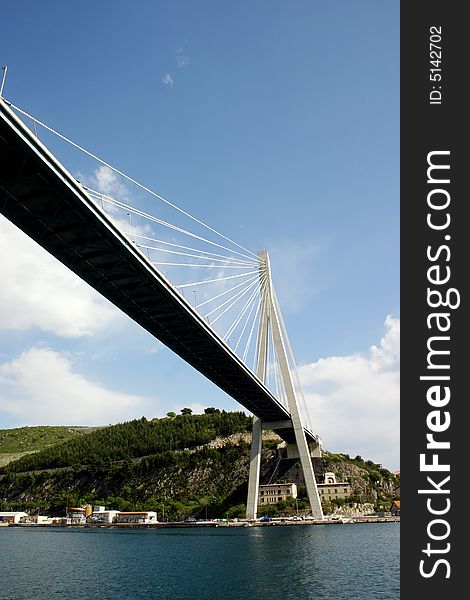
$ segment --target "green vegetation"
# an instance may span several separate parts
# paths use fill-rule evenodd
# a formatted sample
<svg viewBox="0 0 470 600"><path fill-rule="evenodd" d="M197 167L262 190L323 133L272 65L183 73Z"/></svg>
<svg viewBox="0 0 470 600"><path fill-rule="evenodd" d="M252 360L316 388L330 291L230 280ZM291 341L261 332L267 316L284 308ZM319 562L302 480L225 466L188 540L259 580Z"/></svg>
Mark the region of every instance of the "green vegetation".
<svg viewBox="0 0 470 600"><path fill-rule="evenodd" d="M81 429L44 427L2 431L4 443L3 448L16 451L19 446L35 454L25 455L0 470L0 510L37 510L52 515L64 515L66 505L102 504L117 510L156 510L160 520L175 520L184 518L244 517L250 450L246 432L251 430L252 419L241 412L227 412L208 407L203 415L194 415L183 409L179 415L171 412L164 418L149 421L144 418L112 426L97 428L85 435L80 435ZM346 501L342 500L324 506L325 512L332 512L345 503L370 501L378 507L389 502L398 481L391 473L371 461L325 452L324 457L315 461L315 469L320 478L325 471L334 471L339 480L350 482L354 495ZM309 513L305 489L300 485L298 499L259 507L259 516L285 516ZM266 439L263 448L262 471L267 479L279 465L276 439ZM295 482L300 470L298 463L287 461L286 477ZM42 441L33 443L30 433L35 429L43 431ZM25 444L26 434L31 441Z"/></svg>
<svg viewBox="0 0 470 600"><path fill-rule="evenodd" d="M18 459L27 454L38 452L50 446L61 443L90 432L96 428L83 427L61 426L37 426L33 427L24 427L12 429L0 429L0 467L4 466L10 462Z"/></svg>
<svg viewBox="0 0 470 600"><path fill-rule="evenodd" d="M0 503L0 510L11 509L31 510L38 507L57 515L63 515L66 505L102 504L120 510L155 510L159 513L165 512L165 519L185 518L190 515L200 518L212 517L222 514L235 503L239 503L246 498L246 480L249 462L249 448L248 444L235 445L229 443L220 448L205 447L197 451L168 451L140 459L98 464L92 466L58 469L53 472L8 473L0 479L0 497L9 499Z"/></svg>
<svg viewBox="0 0 470 600"><path fill-rule="evenodd" d="M33 451L39 451L47 447L70 439L79 436L84 433L88 433L96 428L82 427L60 426L36 426L34 427L24 427L12 429L0 429L0 454L7 453L13 453Z"/></svg>
<svg viewBox="0 0 470 600"><path fill-rule="evenodd" d="M240 431L247 431L251 426L251 419L242 412L228 412L223 411L209 414L193 415L186 413L166 418L149 421L144 417L138 420L98 429L86 436L82 436L44 449L36 454L25 456L0 470L2 472L19 472L82 465L94 465L172 451L182 450L207 444L218 436L227 436Z"/></svg>
<svg viewBox="0 0 470 600"><path fill-rule="evenodd" d="M375 483L385 479L394 485L398 485L398 478L386 469L370 460L364 461L364 459L359 455L352 459L346 454L336 454L325 451L323 453L323 457L332 463L338 463L355 465L361 469L366 471L371 482Z"/></svg>
<svg viewBox="0 0 470 600"><path fill-rule="evenodd" d="M322 460L323 466L323 472L328 471L335 472L337 478L345 480L350 483L354 493L347 501L339 499L323 507L326 513L334 511L345 504L349 505L367 503L373 504L377 510L383 510L389 506L395 497L395 490L399 485L399 478L380 465L370 460L365 460L359 455L353 458L346 454L336 454L324 451Z"/></svg>

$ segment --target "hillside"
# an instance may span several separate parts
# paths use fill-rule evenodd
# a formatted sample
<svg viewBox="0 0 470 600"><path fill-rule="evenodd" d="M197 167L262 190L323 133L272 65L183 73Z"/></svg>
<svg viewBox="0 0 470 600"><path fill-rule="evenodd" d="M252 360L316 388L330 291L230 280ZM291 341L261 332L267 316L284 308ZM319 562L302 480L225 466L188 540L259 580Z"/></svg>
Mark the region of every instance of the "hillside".
<svg viewBox="0 0 470 600"><path fill-rule="evenodd" d="M149 509L172 518L224 516L227 512L234 516L244 516L249 463L251 418L240 412L227 413L214 410L207 415L180 415L149 421L142 419L107 427L48 447L33 455L24 456L0 470L0 510L33 510L38 508L50 514L64 514L65 507L70 505L101 504L121 510ZM354 491L352 502L370 502L378 507L390 503L397 479L385 469L359 457L352 459L347 456L326 453L322 459L315 459L315 470L320 480L324 471L334 471L339 479L351 481ZM288 480L303 485L298 464L295 460L279 460L277 446L281 441L273 432L265 432L262 462L262 482ZM308 512L304 491L301 486L297 509ZM293 507L280 502L274 511L292 511ZM335 509L328 506L327 511Z"/></svg>
<svg viewBox="0 0 470 600"><path fill-rule="evenodd" d="M91 432L95 428L75 426L35 426L33 427L24 427L12 429L0 429L0 468L28 454L42 451L46 448L69 440L75 437Z"/></svg>
<svg viewBox="0 0 470 600"><path fill-rule="evenodd" d="M199 415L183 414L149 421L145 418L93 430L86 436L81 436L51 445L32 455L27 455L9 464L0 471L5 472L20 472L83 465L97 464L131 459L148 455L181 450L207 444L218 436L225 436L242 431L247 431L251 426L251 419L242 412L222 412L214 410L208 414Z"/></svg>

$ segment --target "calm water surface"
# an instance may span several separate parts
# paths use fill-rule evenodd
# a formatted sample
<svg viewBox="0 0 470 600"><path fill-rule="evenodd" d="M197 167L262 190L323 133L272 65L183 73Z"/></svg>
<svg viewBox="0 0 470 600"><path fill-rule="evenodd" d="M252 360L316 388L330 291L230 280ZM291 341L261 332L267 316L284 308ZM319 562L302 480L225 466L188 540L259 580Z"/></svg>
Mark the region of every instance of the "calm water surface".
<svg viewBox="0 0 470 600"><path fill-rule="evenodd" d="M399 523L361 524L280 527L183 529L152 530L15 528L11 527L0 528L0 600L89 600L153 599L164 600L225 600L238 599L271 600L399 600Z"/></svg>

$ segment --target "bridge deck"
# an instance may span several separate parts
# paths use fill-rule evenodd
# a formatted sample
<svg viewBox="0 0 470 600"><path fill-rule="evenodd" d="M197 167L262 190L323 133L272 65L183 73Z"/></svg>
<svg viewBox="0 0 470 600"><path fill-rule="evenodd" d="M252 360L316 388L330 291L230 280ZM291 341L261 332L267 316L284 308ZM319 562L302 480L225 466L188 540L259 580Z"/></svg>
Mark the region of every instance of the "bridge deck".
<svg viewBox="0 0 470 600"><path fill-rule="evenodd" d="M7 218L110 301L247 409L263 420L275 421L289 419L289 413L272 394L217 335L132 243L122 234L96 205L72 176L0 99L0 210ZM288 441L294 441L293 429L279 431L280 435Z"/></svg>

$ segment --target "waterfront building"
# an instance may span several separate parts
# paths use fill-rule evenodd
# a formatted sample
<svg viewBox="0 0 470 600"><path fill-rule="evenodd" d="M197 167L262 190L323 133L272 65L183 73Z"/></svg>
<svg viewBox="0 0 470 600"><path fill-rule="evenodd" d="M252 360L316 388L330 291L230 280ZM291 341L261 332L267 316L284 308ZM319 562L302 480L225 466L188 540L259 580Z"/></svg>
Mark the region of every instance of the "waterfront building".
<svg viewBox="0 0 470 600"><path fill-rule="evenodd" d="M105 506L93 506L94 509L90 516L87 519L88 522L97 523L112 523L115 516L121 511L115 510L105 510Z"/></svg>
<svg viewBox="0 0 470 600"><path fill-rule="evenodd" d="M390 508L390 512L392 516L400 516L400 500L394 500Z"/></svg>
<svg viewBox="0 0 470 600"><path fill-rule="evenodd" d="M28 514L24 512L7 511L5 512L0 512L0 522L9 523L19 523L23 517L28 517Z"/></svg>
<svg viewBox="0 0 470 600"><path fill-rule="evenodd" d="M67 507L66 512L66 519L72 524L80 524L86 522L85 508Z"/></svg>
<svg viewBox="0 0 470 600"><path fill-rule="evenodd" d="M28 515L21 517L20 522L21 523L46 524L50 522L50 518L46 515L32 514L33 515Z"/></svg>
<svg viewBox="0 0 470 600"><path fill-rule="evenodd" d="M153 523L157 523L157 513L153 511L120 511L113 517L113 522L118 523L141 524Z"/></svg>
<svg viewBox="0 0 470 600"><path fill-rule="evenodd" d="M287 500L289 498L297 498L297 485L294 483L276 483L278 484L259 485L259 492L258 503L265 504L270 503L274 503Z"/></svg>
<svg viewBox="0 0 470 600"><path fill-rule="evenodd" d="M352 495L352 489L349 482L337 482L336 475L332 472L326 472L324 476L324 482L320 484L317 484L317 486L322 502L329 502L338 499L346 499Z"/></svg>

